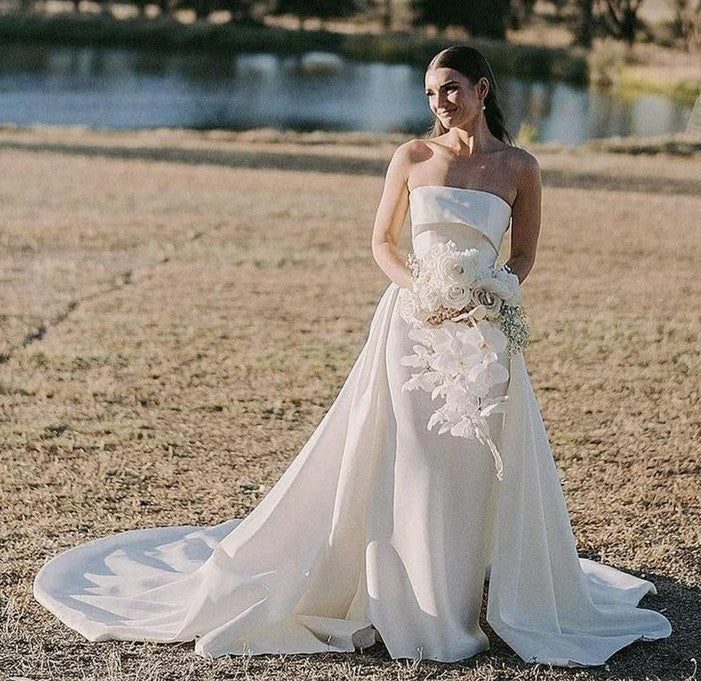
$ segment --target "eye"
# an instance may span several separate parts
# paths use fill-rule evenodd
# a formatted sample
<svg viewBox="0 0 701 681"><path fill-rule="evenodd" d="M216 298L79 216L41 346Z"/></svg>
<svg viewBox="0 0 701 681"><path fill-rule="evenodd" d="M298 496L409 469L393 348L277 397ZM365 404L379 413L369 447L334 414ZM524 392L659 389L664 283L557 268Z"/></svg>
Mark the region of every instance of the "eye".
<svg viewBox="0 0 701 681"><path fill-rule="evenodd" d="M450 84L443 87L444 91L449 92L455 91L459 87L455 84ZM435 94L433 91L426 91L425 93L427 97L429 97Z"/></svg>

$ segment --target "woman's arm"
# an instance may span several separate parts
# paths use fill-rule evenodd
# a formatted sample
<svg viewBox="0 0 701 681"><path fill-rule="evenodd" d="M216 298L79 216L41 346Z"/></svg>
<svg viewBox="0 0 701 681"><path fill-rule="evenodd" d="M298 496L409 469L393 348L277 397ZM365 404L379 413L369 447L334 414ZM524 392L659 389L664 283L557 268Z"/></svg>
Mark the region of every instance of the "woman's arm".
<svg viewBox="0 0 701 681"><path fill-rule="evenodd" d="M411 161L410 156L412 142L407 142L398 147L395 151L388 167L383 188L372 231L372 251L374 259L386 275L400 287L410 287L412 282L411 272L397 246L402 227L409 207L409 195L407 183Z"/></svg>
<svg viewBox="0 0 701 681"><path fill-rule="evenodd" d="M517 189L517 195L512 207L511 244L509 258L506 264L522 283L532 268L535 260L541 220L541 200L542 188L540 168L537 159L527 152L521 150L519 162Z"/></svg>

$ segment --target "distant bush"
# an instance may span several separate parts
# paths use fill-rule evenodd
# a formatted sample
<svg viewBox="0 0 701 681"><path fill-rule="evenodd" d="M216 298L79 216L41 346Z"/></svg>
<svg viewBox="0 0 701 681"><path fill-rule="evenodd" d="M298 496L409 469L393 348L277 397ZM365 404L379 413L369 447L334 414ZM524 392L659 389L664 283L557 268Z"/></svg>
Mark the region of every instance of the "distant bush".
<svg viewBox="0 0 701 681"><path fill-rule="evenodd" d="M441 31L450 26L458 26L467 30L471 36L504 40L506 36L506 29L510 11L510 0L491 0L487 3L482 0L463 0L457 3L452 0L410 0L410 5L414 13L413 21L414 25L433 25Z"/></svg>
<svg viewBox="0 0 701 681"><path fill-rule="evenodd" d="M103 15L86 15L66 14L47 17L8 15L0 16L0 38L6 41L30 43L37 42L78 45L143 47L165 50L231 51L236 52L259 50L296 53L320 49L334 51L340 48L342 36L326 31L303 32L284 29L232 24L212 24L205 22L186 24L167 18L146 19L138 18L119 20Z"/></svg>
<svg viewBox="0 0 701 681"><path fill-rule="evenodd" d="M524 45L516 45L503 42L475 38L465 42L478 48L484 53L496 73L514 75L530 80L539 79L558 79L583 84L587 82L587 63L585 57L578 53L563 49ZM368 34L347 34L343 39L341 50L344 55L352 59L407 63L422 67L439 51L448 46L462 41L440 37L431 37L395 33L382 35Z"/></svg>

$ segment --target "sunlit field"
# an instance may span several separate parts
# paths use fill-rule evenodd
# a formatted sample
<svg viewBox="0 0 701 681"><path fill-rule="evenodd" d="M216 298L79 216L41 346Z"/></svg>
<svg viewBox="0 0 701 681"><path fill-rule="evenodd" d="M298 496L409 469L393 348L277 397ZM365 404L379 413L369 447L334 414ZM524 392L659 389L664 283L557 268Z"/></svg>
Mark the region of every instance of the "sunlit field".
<svg viewBox="0 0 701 681"><path fill-rule="evenodd" d="M561 476L580 554L652 580L660 593L644 597L641 606L665 612L674 630L669 640L632 644L599 668L564 670L524 664L485 624L493 649L462 663L392 660L381 643L357 653L236 657L209 660L195 656L192 644L88 643L31 599L32 577L47 558L75 544L121 530L173 524L213 524L250 512L282 474L332 403L363 344L376 303L389 282L371 257L370 234L386 165L401 136L237 134L153 131L136 133L0 129L0 298L0 678L178 681L212 679L568 679L695 679L701 626L701 555L699 537L699 390L701 150L692 144L679 153L638 154L532 147L544 170L543 221L537 263L523 286L532 339L525 355Z"/></svg>

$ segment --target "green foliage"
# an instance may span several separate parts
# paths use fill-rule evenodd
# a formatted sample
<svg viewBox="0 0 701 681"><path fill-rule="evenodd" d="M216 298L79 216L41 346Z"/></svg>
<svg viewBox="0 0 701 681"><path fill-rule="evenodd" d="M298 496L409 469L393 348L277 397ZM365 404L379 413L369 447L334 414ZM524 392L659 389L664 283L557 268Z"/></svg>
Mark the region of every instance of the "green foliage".
<svg viewBox="0 0 701 681"><path fill-rule="evenodd" d="M442 31L451 26L459 26L464 28L473 36L504 40L506 36L506 26L510 11L510 5L509 0L491 0L487 2L480 0L463 0L457 3L452 0L410 0L410 5L415 14L413 21L415 25L433 25Z"/></svg>
<svg viewBox="0 0 701 681"><path fill-rule="evenodd" d="M239 23L263 25L261 19L256 17L254 10L254 0L157 0L163 15L170 15L173 9L190 9L194 10L197 18L201 20L207 19L212 12L219 10L229 11L231 15L231 20ZM145 6L149 0L136 0Z"/></svg>
<svg viewBox="0 0 701 681"><path fill-rule="evenodd" d="M532 20L535 7L535 0L510 0L509 14L508 19L509 27L513 30L518 30L522 28Z"/></svg>
<svg viewBox="0 0 701 681"><path fill-rule="evenodd" d="M172 51L187 50L217 53L231 53L263 50L280 54L299 54L316 50L335 52L349 59L390 63L407 63L423 68L434 54L457 41L441 37L431 37L401 33L369 34L343 34L320 30L301 31L237 23L213 24L202 22L183 24L171 18L117 20L107 16L66 14L49 18L29 15L0 15L0 42L38 42L73 45L125 46ZM587 66L585 58L568 50L524 45L474 38L468 42L483 52L497 75L510 74L526 79L541 79L556 78L581 84L587 83Z"/></svg>
<svg viewBox="0 0 701 681"><path fill-rule="evenodd" d="M342 36L324 31L300 32L283 29L233 24L210 24L202 21L186 25L171 19L130 19L120 20L98 15L76 15L70 14L48 18L32 16L0 15L0 40L10 42L39 42L73 45L118 46L140 47L171 51L186 50L217 52L240 52L264 49L280 53L300 53L315 49L340 50Z"/></svg>
<svg viewBox="0 0 701 681"><path fill-rule="evenodd" d="M606 29L608 34L624 41L629 45L633 45L635 41L637 31L641 26L641 22L638 16L638 12L643 0L604 0L604 11L602 14L602 26Z"/></svg>
<svg viewBox="0 0 701 681"><path fill-rule="evenodd" d="M314 17L322 19L326 19L346 17L356 14L362 9L363 3L359 0L277 0L274 14L291 14L303 19Z"/></svg>
<svg viewBox="0 0 701 681"><path fill-rule="evenodd" d="M518 145L522 146L526 146L538 141L539 137L539 130L534 124L527 122L523 122L517 132L515 140Z"/></svg>

